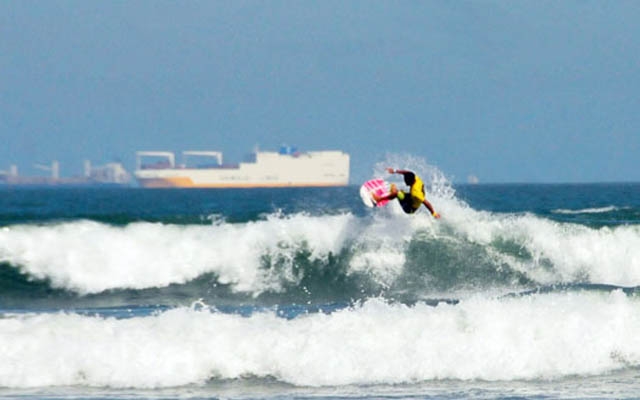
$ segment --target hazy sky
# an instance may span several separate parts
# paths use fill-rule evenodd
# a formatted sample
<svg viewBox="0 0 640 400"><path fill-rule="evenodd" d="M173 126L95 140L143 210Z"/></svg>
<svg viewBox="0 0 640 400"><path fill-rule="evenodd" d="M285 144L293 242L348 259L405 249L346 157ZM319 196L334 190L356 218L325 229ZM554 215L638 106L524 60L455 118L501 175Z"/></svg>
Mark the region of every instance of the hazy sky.
<svg viewBox="0 0 640 400"><path fill-rule="evenodd" d="M351 153L352 183L370 176L375 163L395 152L423 158L455 182L464 182L471 173L484 182L555 182L640 181L640 0L486 1L268 1L60 1L0 0L0 170L16 163L22 173L33 173L32 164L60 160L62 176L80 174L85 157L98 164L120 158L131 171L136 150L221 150L228 161L238 161L256 146L273 151L284 142L304 150L340 149Z"/></svg>

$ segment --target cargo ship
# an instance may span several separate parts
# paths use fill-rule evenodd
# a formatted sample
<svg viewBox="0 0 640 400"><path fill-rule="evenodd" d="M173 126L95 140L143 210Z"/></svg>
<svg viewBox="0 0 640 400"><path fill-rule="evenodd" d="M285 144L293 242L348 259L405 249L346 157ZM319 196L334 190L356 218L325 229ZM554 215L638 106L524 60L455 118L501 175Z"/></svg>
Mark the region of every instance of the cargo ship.
<svg viewBox="0 0 640 400"><path fill-rule="evenodd" d="M242 188L311 187L347 186L349 182L349 168L350 158L348 154L341 151L320 151L300 152L293 148L285 146L278 151L262 151L256 150L248 156L246 160L237 164L224 164L222 153L217 151L182 151L182 164L177 164L174 152L164 151L137 151L136 156L137 165L134 174L140 186L147 188ZM193 164L193 158L201 160L206 159L206 164ZM150 159L155 162L147 163Z"/></svg>

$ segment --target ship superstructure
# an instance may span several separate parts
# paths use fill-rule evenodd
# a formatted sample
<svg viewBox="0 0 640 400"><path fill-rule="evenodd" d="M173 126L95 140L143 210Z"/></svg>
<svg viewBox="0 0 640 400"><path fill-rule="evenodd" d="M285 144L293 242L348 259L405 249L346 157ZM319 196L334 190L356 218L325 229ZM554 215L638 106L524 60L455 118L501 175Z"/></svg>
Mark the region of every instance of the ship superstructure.
<svg viewBox="0 0 640 400"><path fill-rule="evenodd" d="M267 187L324 187L349 185L349 155L341 151L321 151L299 152L289 147L284 147L279 152L271 151L254 151L248 160L235 164L224 164L222 153L217 151L186 151L182 153L183 164L177 165L174 152L159 151L140 151L136 153L137 165L135 176L140 186L151 188L244 188ZM207 158L211 161L204 165L191 165L185 161L192 157ZM156 159L150 164L144 162L149 159Z"/></svg>

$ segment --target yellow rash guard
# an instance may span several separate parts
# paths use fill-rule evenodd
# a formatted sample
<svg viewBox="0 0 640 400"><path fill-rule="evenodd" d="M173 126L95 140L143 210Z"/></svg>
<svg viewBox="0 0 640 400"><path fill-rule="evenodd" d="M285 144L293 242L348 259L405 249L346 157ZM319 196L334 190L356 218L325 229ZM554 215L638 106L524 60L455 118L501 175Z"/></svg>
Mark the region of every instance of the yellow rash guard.
<svg viewBox="0 0 640 400"><path fill-rule="evenodd" d="M425 199L424 183L422 181L418 176L415 176L415 180L408 193L400 191L397 196L399 200L404 211L408 213L412 213L419 209Z"/></svg>
<svg viewBox="0 0 640 400"><path fill-rule="evenodd" d="M415 176L415 180L414 184L410 187L410 194L412 198L412 206L415 210L419 209L425 199L425 195L424 184L421 179L417 176Z"/></svg>

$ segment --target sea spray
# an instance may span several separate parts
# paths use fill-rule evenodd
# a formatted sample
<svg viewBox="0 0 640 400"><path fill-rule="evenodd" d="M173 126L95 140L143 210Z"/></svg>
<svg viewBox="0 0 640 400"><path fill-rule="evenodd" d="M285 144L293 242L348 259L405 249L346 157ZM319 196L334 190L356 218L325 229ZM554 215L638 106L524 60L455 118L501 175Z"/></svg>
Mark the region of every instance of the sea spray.
<svg viewBox="0 0 640 400"><path fill-rule="evenodd" d="M433 165L428 163L424 158L410 154L390 153L386 153L385 160L375 163L373 168L372 177L381 178L398 185L401 190L404 185L401 175L389 174L386 168L391 168L412 171L422 178L425 183L427 191L427 197L433 195L443 199L451 199L455 197L455 190L452 185L450 180L440 169Z"/></svg>

